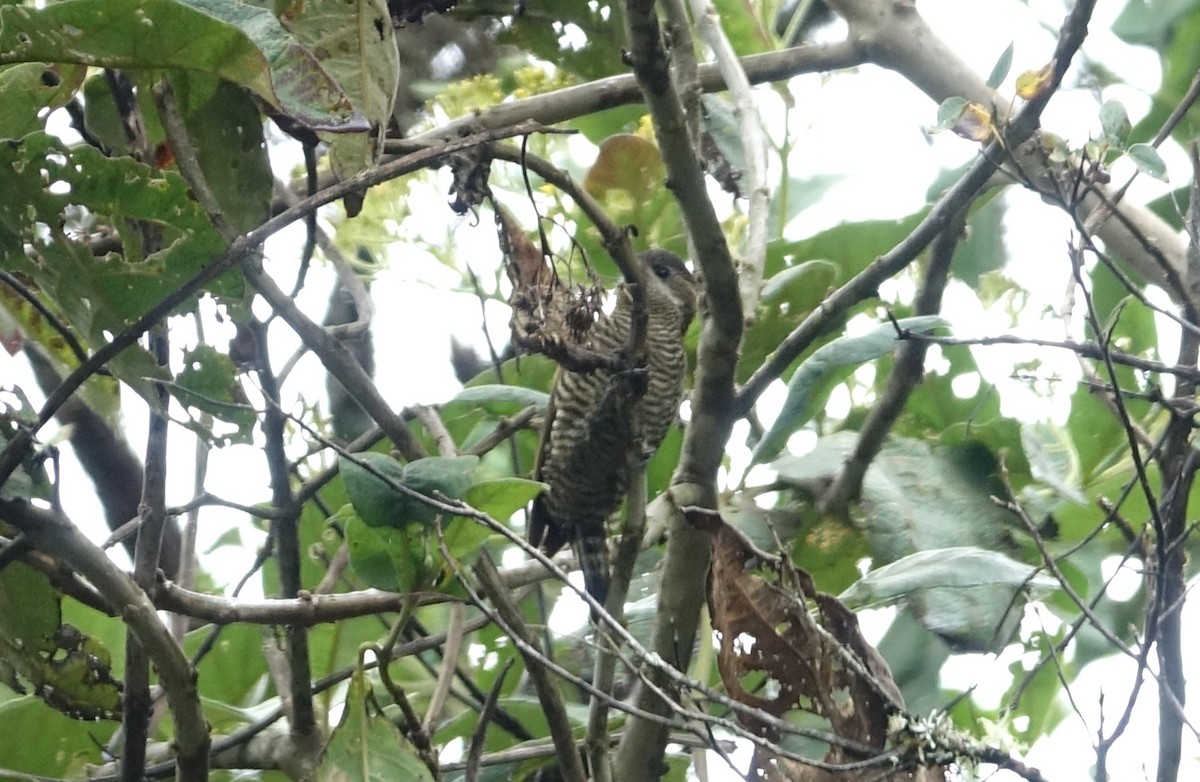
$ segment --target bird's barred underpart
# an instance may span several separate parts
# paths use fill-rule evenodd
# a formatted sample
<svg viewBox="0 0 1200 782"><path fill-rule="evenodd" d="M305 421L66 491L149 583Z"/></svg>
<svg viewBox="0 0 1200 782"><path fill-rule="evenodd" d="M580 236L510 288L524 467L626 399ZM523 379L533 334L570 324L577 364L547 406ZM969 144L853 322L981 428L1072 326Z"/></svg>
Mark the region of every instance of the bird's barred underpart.
<svg viewBox="0 0 1200 782"><path fill-rule="evenodd" d="M609 560L605 521L620 505L627 486L629 458L647 459L663 440L678 411L686 365L683 338L697 307L697 284L680 257L663 250L649 250L638 257L647 270L646 367L617 373L604 369L582 374L560 369L551 396L535 476L550 487L534 501L529 530L529 541L551 555L569 543L578 557L588 593L602 604L608 594ZM598 353L613 354L625 347L630 329L632 301L628 291L621 287L613 313L601 317L590 331L590 347Z"/></svg>

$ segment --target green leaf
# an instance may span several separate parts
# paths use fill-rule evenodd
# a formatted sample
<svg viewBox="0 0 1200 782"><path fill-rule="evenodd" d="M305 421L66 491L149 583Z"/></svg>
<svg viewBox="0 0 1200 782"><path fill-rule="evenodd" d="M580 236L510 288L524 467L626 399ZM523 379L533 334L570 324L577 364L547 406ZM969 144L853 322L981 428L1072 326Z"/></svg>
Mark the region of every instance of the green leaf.
<svg viewBox="0 0 1200 782"><path fill-rule="evenodd" d="M17 641L20 648L32 653L52 650L54 646L52 638L61 621L59 605L60 599L45 576L25 563L15 562L0 570L0 637L9 642Z"/></svg>
<svg viewBox="0 0 1200 782"><path fill-rule="evenodd" d="M1058 587L1055 580L1043 575L1035 575L1039 569L1016 561L999 552L968 546L920 551L873 570L838 596L852 608L891 603L923 590L938 588L1001 587L1052 589Z"/></svg>
<svg viewBox="0 0 1200 782"><path fill-rule="evenodd" d="M201 344L185 353L183 370L179 372L174 383L168 384L168 388L184 407L193 406L237 426L235 441L249 443L257 418L255 410L246 401L236 376L236 370L230 357L209 345Z"/></svg>
<svg viewBox="0 0 1200 782"><path fill-rule="evenodd" d="M894 438L885 445L867 473L863 485L862 523L875 561L881 566L918 552L967 546L990 551L1002 551L1009 543L1010 515L991 501L997 465L994 457L983 447L932 448L923 441ZM921 622L957 649L975 650L994 649L1007 642L1019 624L1023 600L1016 589L972 586L928 589L909 599L908 604Z"/></svg>
<svg viewBox="0 0 1200 782"><path fill-rule="evenodd" d="M0 64L24 62L65 62L97 67L132 69L180 68L205 72L242 86L310 127L337 130L366 130L366 124L354 115L352 102L321 65L314 53L301 46L268 10L245 3L229 3L222 0L143 0L115 4L107 0L69 0L39 8L21 5L0 7Z"/></svg>
<svg viewBox="0 0 1200 782"><path fill-rule="evenodd" d="M726 191L742 197L738 184L748 167L740 128L731 101L705 93L701 98L703 113L702 122L705 141L701 146L706 168L722 185Z"/></svg>
<svg viewBox="0 0 1200 782"><path fill-rule="evenodd" d="M1076 661L1057 655L1060 659L1054 663L1042 665L1034 672L1027 670L1022 659L1015 660L1008 668L1013 678L1013 690L1002 699L1001 703L1011 703L1017 687L1023 684L1028 677L1032 682L1022 691L1021 713L1028 720L1023 729L1014 727L1016 738L1029 744L1048 734L1070 711L1060 694L1063 688L1063 681L1073 683L1080 667ZM1057 643L1060 639L1039 635L1034 650L1039 656L1048 652L1052 643Z"/></svg>
<svg viewBox="0 0 1200 782"><path fill-rule="evenodd" d="M804 177L792 177L778 186L773 193L771 198L772 208L768 220L767 236L777 241L791 221L812 206L820 202L833 187L846 179L846 175L836 174L817 174Z"/></svg>
<svg viewBox="0 0 1200 782"><path fill-rule="evenodd" d="M113 677L111 657L103 644L62 621L61 597L44 574L21 562L12 562L0 571L0 680L15 692L24 693L27 685L50 706L68 716L82 720L118 719L121 706L121 684Z"/></svg>
<svg viewBox="0 0 1200 782"><path fill-rule="evenodd" d="M516 720L534 736L548 735L549 730L544 707L535 699L531 697L514 696L499 699L497 705ZM434 737L434 743L442 745L457 738L469 739L478 723L478 714L468 710L464 710L440 724ZM485 752L498 752L513 747L520 741L504 730L489 730L486 734L484 745ZM513 673L509 673L510 681L517 679Z"/></svg>
<svg viewBox="0 0 1200 782"><path fill-rule="evenodd" d="M992 198L976 205L970 216L967 235L956 252L953 261L953 274L974 289L978 289L982 275L1002 269L1009 258L1004 238L1004 224L1008 204L1005 198Z"/></svg>
<svg viewBox="0 0 1200 782"><path fill-rule="evenodd" d="M262 634L260 628L247 624L235 623L223 627L211 652L203 657L197 667L198 680L202 695L206 698L239 707L253 706L257 695L256 688L267 674L266 662L262 654ZM191 657L212 635L212 627L203 627L187 633L183 648Z"/></svg>
<svg viewBox="0 0 1200 782"><path fill-rule="evenodd" d="M1165 163L1155 148L1149 144L1139 143L1130 146L1126 153L1142 173L1164 182L1168 182Z"/></svg>
<svg viewBox="0 0 1200 782"><path fill-rule="evenodd" d="M880 325L869 333L855 337L842 337L819 348L801 364L789 382L787 398L779 415L753 452L751 462L755 464L772 459L782 451L789 437L813 417L835 385L843 380L859 365L887 354L898 344L897 327L903 331L923 334L948 324L939 316L920 316Z"/></svg>
<svg viewBox="0 0 1200 782"><path fill-rule="evenodd" d="M952 96L944 100L939 106L937 114L937 123L931 130L937 132L952 129L965 111L969 103L968 99L957 96Z"/></svg>
<svg viewBox="0 0 1200 782"><path fill-rule="evenodd" d="M558 366L553 360L539 354L510 359L501 364L503 385L541 391L548 394L552 386ZM494 368L488 368L465 384L465 390L500 383Z"/></svg>
<svg viewBox="0 0 1200 782"><path fill-rule="evenodd" d="M1123 104L1115 100L1109 100L1100 106L1099 115L1103 131L1108 141L1115 146L1123 146L1132 128L1127 112Z"/></svg>
<svg viewBox="0 0 1200 782"><path fill-rule="evenodd" d="M959 546L972 546L992 550L1002 549L1012 522L1009 514L992 502L991 497L998 488L995 484L996 460L986 449L978 446L932 447L926 442L902 438L893 438L887 441L865 476L862 495L866 514L863 524L868 533L873 554L883 564L918 551Z"/></svg>
<svg viewBox="0 0 1200 782"><path fill-rule="evenodd" d="M761 302L768 305L782 304L795 305L797 298L803 297L808 300L799 302L805 304L812 301L820 301L827 292L827 286L836 278L836 266L831 262L820 260L806 262L787 268L765 281L760 298Z"/></svg>
<svg viewBox="0 0 1200 782"><path fill-rule="evenodd" d="M67 65L50 65L39 62L18 64L0 68L0 138L20 138L30 133L44 128L44 116L40 113L45 109L55 109L67 104L73 96L86 74L86 67Z"/></svg>
<svg viewBox="0 0 1200 782"><path fill-rule="evenodd" d="M171 76L171 83L183 114L187 131L206 181L230 224L243 233L256 228L270 216L273 174L268 157L261 114L251 95L228 81L196 71L174 71Z"/></svg>
<svg viewBox="0 0 1200 782"><path fill-rule="evenodd" d="M286 20L287 31L319 61L320 65L339 85L352 105L374 125L386 125L391 116L400 72L399 57L386 0L307 0L303 3L293 3L288 6Z"/></svg>
<svg viewBox="0 0 1200 782"><path fill-rule="evenodd" d="M1067 425L1073 448L1076 452L1080 474L1079 478L1082 485L1091 485L1099 474L1124 454L1128 444L1127 435L1118 418L1105 403L1086 387L1081 385L1072 395Z"/></svg>
<svg viewBox="0 0 1200 782"><path fill-rule="evenodd" d="M363 671L359 669L352 675L341 721L333 733L322 757L316 777L321 782L433 782L433 777L412 746L391 720L381 715L372 713L368 697L370 690Z"/></svg>
<svg viewBox="0 0 1200 782"><path fill-rule="evenodd" d="M758 316L746 331L737 371L738 382L744 382L763 363L785 337L809 315L823 299L838 277L837 267L829 261L812 260L789 267L767 279L760 298Z"/></svg>
<svg viewBox="0 0 1200 782"><path fill-rule="evenodd" d="M741 0L714 0L713 4L719 16L719 23L733 48L740 57L772 50L775 46L773 37L762 25L760 16L755 5Z"/></svg>
<svg viewBox="0 0 1200 782"><path fill-rule="evenodd" d="M311 52L342 88L354 108L376 127L388 126L400 76L400 63L388 8L383 0L310 0L288 6L288 30ZM338 179L348 179L374 164L381 150L379 140L366 133L325 134L329 147L329 163Z"/></svg>
<svg viewBox="0 0 1200 782"><path fill-rule="evenodd" d="M371 526L401 527L413 522L432 524L439 514L438 510L390 485L389 480L422 495L432 498L436 492L449 499L462 499L472 484L472 475L479 462L477 456L429 457L403 465L386 455L372 452L358 455L357 461L365 463L366 467L342 456L339 463L349 498L361 518ZM378 477L372 470L384 477Z"/></svg>
<svg viewBox="0 0 1200 782"><path fill-rule="evenodd" d="M433 530L421 524L410 524L400 528L387 526L371 527L356 515L345 520L344 529L351 565L356 573L371 587L385 591L405 593L426 589L432 585L436 569L430 560L428 541L434 538Z"/></svg>
<svg viewBox="0 0 1200 782"><path fill-rule="evenodd" d="M652 501L669 487L671 479L679 463L682 449L683 432L681 428L673 426L668 431L658 448L645 466L645 470L647 485L647 500Z"/></svg>
<svg viewBox="0 0 1200 782"><path fill-rule="evenodd" d="M1198 0L1156 0L1152 3L1144 2L1127 2L1112 27L1112 32L1127 43L1159 49L1171 38L1180 19L1200 7Z"/></svg>
<svg viewBox="0 0 1200 782"><path fill-rule="evenodd" d="M513 416L531 405L543 412L549 403L549 395L543 391L517 386L497 384L484 384L465 388L441 406L442 413L446 418L465 414L470 410L481 409L496 417Z"/></svg>
<svg viewBox="0 0 1200 782"><path fill-rule="evenodd" d="M124 149L128 142L112 89L106 77L99 72L85 79L82 90L84 124L90 134L110 150ZM147 112L147 106L143 105L146 96L138 93L139 106L148 118L156 118L157 112ZM160 136L147 140L155 143L161 141L161 124L155 123ZM146 132L150 132L149 125Z"/></svg>
<svg viewBox="0 0 1200 782"><path fill-rule="evenodd" d="M929 210L925 208L915 213L899 219L871 220L841 223L802 240L772 242L768 247L768 261L764 275L770 277L789 265L795 265L805 261L823 259L835 263L840 279L849 279L862 270L877 257L890 250L911 233Z"/></svg>
<svg viewBox="0 0 1200 782"><path fill-rule="evenodd" d="M127 157L107 157L88 145L66 146L56 138L39 132L0 149L0 187L9 197L0 201L0 252L4 252L11 270L26 274L57 309L63 319L91 344L104 344L196 274L224 249L224 244L178 174L154 170ZM145 350L134 346L110 361L108 367L152 405L158 405L157 394L149 380L166 376ZM124 256L113 252L98 258L79 236L87 231L64 223L63 216L79 212L80 206L98 220L108 218L118 229ZM162 249L146 256L136 224L141 221L161 226ZM208 291L219 297L242 290L240 275L232 271L209 284ZM195 306L195 299L183 303L178 312Z"/></svg>
<svg viewBox="0 0 1200 782"><path fill-rule="evenodd" d="M1131 136L1135 138L1149 138L1163 127L1171 113L1178 107L1190 88L1194 75L1200 67L1200 48L1194 44L1200 39L1200 4L1193 0L1163 0L1163 3L1126 3L1126 12L1140 10L1146 13L1161 63L1161 80L1159 88L1153 97L1150 111L1138 121ZM1196 135L1196 124L1185 117L1173 131L1172 136L1184 146Z"/></svg>
<svg viewBox="0 0 1200 782"><path fill-rule="evenodd" d="M472 507L502 522L527 505L533 498L546 489L546 484L536 481L513 477L480 481L472 485L463 499Z"/></svg>
<svg viewBox="0 0 1200 782"><path fill-rule="evenodd" d="M52 778L84 778L86 765L96 765L108 759L102 748L120 725L115 721L90 722L72 719L49 707L39 697L16 697L0 704L0 735L20 738L4 741L3 766L6 770Z"/></svg>
<svg viewBox="0 0 1200 782"><path fill-rule="evenodd" d="M926 714L945 709L946 698L940 682L940 670L950 655L948 647L935 635L931 634L910 612L902 612L897 615L876 647L883 656L891 669L894 680L903 692L907 707L914 713Z"/></svg>
<svg viewBox="0 0 1200 782"><path fill-rule="evenodd" d="M354 461L343 456L339 461L339 471L343 479L347 493L355 510L366 523L374 527L386 525L399 526L411 520L405 511L409 498L378 477L374 472L403 486L404 480L404 465L391 457L373 452L359 454ZM359 462L367 464L374 473L361 466Z"/></svg>
<svg viewBox="0 0 1200 782"><path fill-rule="evenodd" d="M1087 503L1081 491L1081 476L1078 458L1067 434L1063 429L1044 422L1032 422L1022 426L1021 434L1022 444L1029 461L1033 478L1052 488L1058 495L1077 503Z"/></svg>
<svg viewBox="0 0 1200 782"><path fill-rule="evenodd" d="M467 517L455 517L444 525L441 538L448 554L462 566L472 565L482 551L483 543L494 534L491 529L475 519ZM441 553L439 549L437 561L441 562Z"/></svg>
<svg viewBox="0 0 1200 782"><path fill-rule="evenodd" d="M1012 65L1014 49L1014 44L1010 42L996 62L987 81L987 85L992 89L998 88L1003 82L1010 71Z"/></svg>

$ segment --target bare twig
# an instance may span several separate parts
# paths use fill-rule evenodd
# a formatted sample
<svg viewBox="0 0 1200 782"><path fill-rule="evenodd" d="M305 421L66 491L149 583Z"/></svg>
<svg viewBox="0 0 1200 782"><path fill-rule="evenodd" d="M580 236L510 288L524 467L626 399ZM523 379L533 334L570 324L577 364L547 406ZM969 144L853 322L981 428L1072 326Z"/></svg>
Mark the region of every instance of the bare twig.
<svg viewBox="0 0 1200 782"><path fill-rule="evenodd" d="M708 0L690 0L698 35L712 51L733 102L733 109L745 155L744 187L740 188L749 201L747 213L747 234L739 266L739 291L743 315L749 319L753 316L758 302L766 256L767 230L770 211L770 189L766 181L767 165L767 144L762 124L755 105L749 79L720 23L716 10Z"/></svg>
<svg viewBox="0 0 1200 782"><path fill-rule="evenodd" d="M1155 538L1156 579L1152 586L1154 612L1157 618L1156 648L1159 662L1159 751L1157 777L1160 781L1178 777L1182 751L1182 718L1172 701L1182 705L1186 699L1181 609L1186 587L1186 561L1185 544L1188 533L1188 500L1196 473L1200 466L1200 456L1193 444L1194 415L1174 415L1168 424L1160 467L1162 475L1161 510L1162 526ZM1193 292L1200 287L1200 149L1194 141L1190 151L1193 177L1190 206L1185 228L1189 237L1188 262L1184 282ZM1195 366L1200 355L1200 338L1188 331L1182 331L1177 364ZM1197 383L1182 381L1176 387L1176 396L1186 399L1195 397ZM1185 315L1190 322L1197 323L1200 313L1185 306Z"/></svg>
<svg viewBox="0 0 1200 782"><path fill-rule="evenodd" d="M478 721L473 731L467 754L464 763L464 782L476 782L483 758L487 729L509 671L515 662L515 658L510 657L498 674L491 690L480 711ZM450 770L443 767L443 771Z"/></svg>
<svg viewBox="0 0 1200 782"><path fill-rule="evenodd" d="M436 681L422 725L426 733L431 733L436 728L435 723L439 717L457 670L459 655L464 634L463 629L465 621L464 606L457 602L450 605L449 618L447 628L447 641L442 651L442 668Z"/></svg>
<svg viewBox="0 0 1200 782"><path fill-rule="evenodd" d="M525 660L526 668L537 692L539 701L545 713L551 736L558 753L560 771L565 782L586 782L587 778L580 755L576 749L572 729L557 685L544 665L536 636L528 630L520 611L505 588L489 555L484 551L473 569L482 589L489 597L503 621L510 636L521 641L520 651Z"/></svg>
<svg viewBox="0 0 1200 782"><path fill-rule="evenodd" d="M923 376L926 347L922 341L906 341L899 349L885 388L863 422L853 451L818 503L825 514L845 515L849 502L858 498L868 468L883 446L887 434L900 414L912 390ZM930 260L921 291L917 295L914 311L918 315L934 315L940 311L942 295L949 278L950 266L965 226L968 207L964 207L933 242Z"/></svg>

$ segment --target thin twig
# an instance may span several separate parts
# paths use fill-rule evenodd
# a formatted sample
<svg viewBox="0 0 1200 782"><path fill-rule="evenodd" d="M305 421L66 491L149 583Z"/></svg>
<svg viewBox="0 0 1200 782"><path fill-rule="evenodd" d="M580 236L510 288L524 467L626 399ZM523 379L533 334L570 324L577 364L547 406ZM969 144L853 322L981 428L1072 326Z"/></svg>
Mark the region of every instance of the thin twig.
<svg viewBox="0 0 1200 782"><path fill-rule="evenodd" d="M545 714L551 737L558 752L560 773L566 782L587 782L580 754L576 749L571 725L558 688L543 663L544 656L540 652L537 639L527 628L520 611L505 588L489 555L484 551L473 569L482 589L491 600L511 637L522 642L519 648L525 661L526 670L532 681Z"/></svg>

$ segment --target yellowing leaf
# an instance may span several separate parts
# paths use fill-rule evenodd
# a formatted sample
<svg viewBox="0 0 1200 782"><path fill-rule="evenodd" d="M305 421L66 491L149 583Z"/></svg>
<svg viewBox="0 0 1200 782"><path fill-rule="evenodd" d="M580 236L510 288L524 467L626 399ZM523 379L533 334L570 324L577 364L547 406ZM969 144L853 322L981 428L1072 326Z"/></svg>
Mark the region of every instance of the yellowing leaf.
<svg viewBox="0 0 1200 782"><path fill-rule="evenodd" d="M964 108L958 119L952 128L953 132L960 136L976 142L983 142L989 140L995 133L991 115L987 108L977 102L969 102Z"/></svg>
<svg viewBox="0 0 1200 782"><path fill-rule="evenodd" d="M636 135L628 134L618 134L607 139L601 144L598 158L585 176L584 187L594 197L603 200L613 195L613 191L626 194L635 204L649 199L653 192L661 188L665 173L658 149L654 143Z"/></svg>
<svg viewBox="0 0 1200 782"><path fill-rule="evenodd" d="M1016 91L1018 96L1025 100L1032 100L1042 95L1050 88L1052 77L1056 64L1054 59L1037 71L1025 71L1016 78Z"/></svg>

